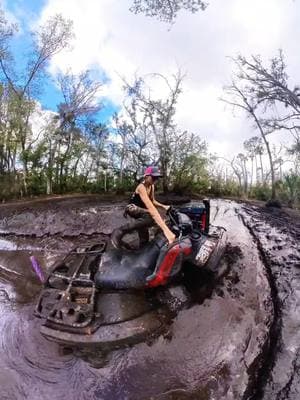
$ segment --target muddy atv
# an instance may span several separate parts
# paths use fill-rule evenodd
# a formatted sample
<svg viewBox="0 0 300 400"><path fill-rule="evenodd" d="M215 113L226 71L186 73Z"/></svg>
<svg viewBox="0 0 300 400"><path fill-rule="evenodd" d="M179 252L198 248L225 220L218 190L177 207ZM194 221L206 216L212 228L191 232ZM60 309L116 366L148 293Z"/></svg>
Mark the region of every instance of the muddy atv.
<svg viewBox="0 0 300 400"><path fill-rule="evenodd" d="M108 241L74 249L62 261L55 265L49 275L38 300L35 315L45 320L41 328L41 334L50 340L69 346L98 345L105 351L114 349L139 342L161 332L165 328L167 320L182 308L190 304L191 298L182 281L186 268L216 270L225 246L225 230L221 227L211 228L209 223L210 205L208 200L201 203L189 204L178 209L171 208L169 215L169 226L176 235L176 240L169 246L161 233L157 233L153 239L139 250L115 249Z"/></svg>

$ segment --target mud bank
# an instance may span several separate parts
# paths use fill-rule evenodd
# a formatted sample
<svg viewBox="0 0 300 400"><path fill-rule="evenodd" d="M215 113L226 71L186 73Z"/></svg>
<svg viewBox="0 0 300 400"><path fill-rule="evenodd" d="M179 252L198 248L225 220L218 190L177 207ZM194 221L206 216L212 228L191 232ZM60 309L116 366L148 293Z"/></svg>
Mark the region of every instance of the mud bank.
<svg viewBox="0 0 300 400"><path fill-rule="evenodd" d="M29 255L34 254L40 261L45 271L74 246L87 241L96 241L110 233L112 229L123 222L122 205L99 204L97 200L80 198L34 206L27 205L16 209L0 208L0 309L0 367L3 372L0 377L0 389L1 399L104 399L225 399L249 399L259 394L256 387L263 369L275 374L276 366L271 370L266 360L272 357L269 351L270 333L274 327L274 298L269 281L270 276L255 235L249 228L257 210L250 207L244 208L236 203L228 201L212 201L212 223L226 226L230 245L223 260L223 268L230 271L221 281L217 282L210 296L202 303L181 311L170 326L168 334L153 341L111 353L105 364L100 350L71 352L45 340L39 333L40 321L31 316L40 286L30 267ZM278 323L277 305L275 304L275 322ZM267 396L267 386L261 392Z"/></svg>
<svg viewBox="0 0 300 400"><path fill-rule="evenodd" d="M275 320L270 332L270 350L265 358L265 362L261 371L258 388L254 399L277 400L295 400L300 398L300 313L299 309L300 301L300 249L299 245L300 235L300 220L297 215L291 216L277 209L243 206L244 223L250 231L256 242L268 271L270 281L272 288L272 294L275 311Z"/></svg>

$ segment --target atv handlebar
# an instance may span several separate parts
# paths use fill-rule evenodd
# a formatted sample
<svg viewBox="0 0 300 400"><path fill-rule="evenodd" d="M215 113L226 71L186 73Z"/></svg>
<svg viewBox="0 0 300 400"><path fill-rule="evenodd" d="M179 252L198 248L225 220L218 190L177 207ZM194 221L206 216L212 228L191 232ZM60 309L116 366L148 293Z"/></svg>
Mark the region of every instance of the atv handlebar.
<svg viewBox="0 0 300 400"><path fill-rule="evenodd" d="M166 213L170 220L172 224L179 228L178 217L178 211L172 206L170 206Z"/></svg>

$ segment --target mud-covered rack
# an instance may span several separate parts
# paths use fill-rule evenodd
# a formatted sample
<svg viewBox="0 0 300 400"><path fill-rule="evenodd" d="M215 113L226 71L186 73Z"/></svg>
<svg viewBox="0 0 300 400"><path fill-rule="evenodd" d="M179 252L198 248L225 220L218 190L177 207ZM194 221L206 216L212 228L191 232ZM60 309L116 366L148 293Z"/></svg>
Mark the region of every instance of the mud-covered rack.
<svg viewBox="0 0 300 400"><path fill-rule="evenodd" d="M35 312L36 316L46 319L45 325L51 327L64 331L65 330L81 333L91 333L98 328L100 322L95 313L95 298L96 290L93 278L99 264L100 258L106 247L105 241L86 247L79 247L73 250L60 262L54 266L46 281L45 286L40 295Z"/></svg>

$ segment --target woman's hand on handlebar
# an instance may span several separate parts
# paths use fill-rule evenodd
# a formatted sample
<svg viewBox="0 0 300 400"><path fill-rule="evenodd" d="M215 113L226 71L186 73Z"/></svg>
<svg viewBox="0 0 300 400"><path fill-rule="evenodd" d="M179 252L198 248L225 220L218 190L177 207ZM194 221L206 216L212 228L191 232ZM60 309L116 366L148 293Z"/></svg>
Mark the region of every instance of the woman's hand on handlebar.
<svg viewBox="0 0 300 400"><path fill-rule="evenodd" d="M169 215L176 215L178 211L171 205L169 206L168 207L166 214Z"/></svg>

